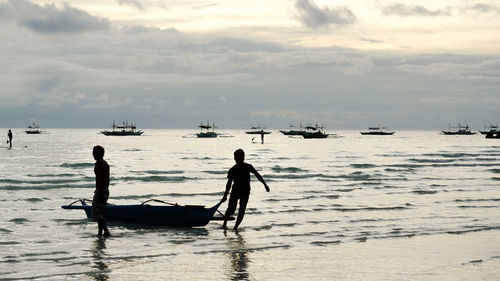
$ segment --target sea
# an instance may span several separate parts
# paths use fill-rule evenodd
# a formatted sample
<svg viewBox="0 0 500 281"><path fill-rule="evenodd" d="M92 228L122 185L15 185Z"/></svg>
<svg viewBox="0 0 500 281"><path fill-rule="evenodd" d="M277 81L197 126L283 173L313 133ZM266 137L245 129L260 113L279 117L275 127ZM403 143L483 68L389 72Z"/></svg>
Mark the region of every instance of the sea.
<svg viewBox="0 0 500 281"><path fill-rule="evenodd" d="M364 136L357 130L330 130L327 139L306 139L286 136L274 129L261 143L260 136L246 134L243 130L221 130L218 138L196 138L197 129L146 129L142 136L103 136L98 129L45 129L40 135L29 135L15 128L12 149L4 141L0 146L0 280L500 280L500 139L486 139L480 134L468 136L446 136L435 130L423 131L398 130L393 136ZM212 221L206 227L182 228L110 223L110 238L97 237L97 223L88 220L82 210L67 210L60 207L81 199L92 199L95 184L92 149L96 144L105 147L105 159L110 165L111 180L109 204L139 204L150 199L180 204L213 206L221 200L227 180L227 171L234 164L233 151L241 147L246 153L246 162L252 164L268 183L270 192L252 175L250 199L245 217L238 231L233 231L234 220L223 230L221 221ZM227 202L218 209L224 213ZM0 134L7 135L7 129L0 129Z"/></svg>

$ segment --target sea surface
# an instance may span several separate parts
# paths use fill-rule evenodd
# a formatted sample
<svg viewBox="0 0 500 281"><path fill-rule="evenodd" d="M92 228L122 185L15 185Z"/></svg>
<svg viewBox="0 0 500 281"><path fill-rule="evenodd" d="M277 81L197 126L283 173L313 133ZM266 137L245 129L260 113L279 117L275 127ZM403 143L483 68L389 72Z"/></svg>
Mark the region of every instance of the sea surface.
<svg viewBox="0 0 500 281"><path fill-rule="evenodd" d="M13 148L4 143L0 147L0 280L349 280L500 280L500 139L485 139L483 135L463 136L445 136L436 131L398 131L393 136L363 136L357 131L329 131L332 135L326 139L306 139L285 136L275 129L261 144L259 136L245 134L243 130L221 130L222 136L214 139L199 139L195 137L196 130L146 130L143 136L116 137L99 134L99 129L45 129L41 135L26 135L23 129L14 129ZM252 190L246 215L238 231L232 230L233 221L227 230L222 230L220 221L211 222L205 227L191 229L112 224L110 238L97 238L97 224L87 220L82 210L65 210L60 207L79 199L92 199L94 185L92 147L99 144L106 149L105 157L111 168L110 204L136 204L152 198L174 203L213 206L221 199L225 187L227 170L234 164L233 151L241 147L246 153L246 162L251 163L268 182L272 192L267 193L261 183L252 177ZM7 135L7 129L0 129L0 134Z"/></svg>

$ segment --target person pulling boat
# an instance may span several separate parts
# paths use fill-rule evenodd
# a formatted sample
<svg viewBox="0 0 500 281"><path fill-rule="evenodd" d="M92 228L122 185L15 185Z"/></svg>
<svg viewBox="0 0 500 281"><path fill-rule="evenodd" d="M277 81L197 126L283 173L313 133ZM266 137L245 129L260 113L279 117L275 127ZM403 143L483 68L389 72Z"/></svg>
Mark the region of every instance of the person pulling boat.
<svg viewBox="0 0 500 281"><path fill-rule="evenodd" d="M236 230L242 221L244 216L250 193L250 173L253 173L261 183L263 183L267 193L271 190L263 178L255 169L252 165L244 162L245 154L242 149L239 149L234 152L234 159L236 163L233 167L229 169L227 177L228 179L222 202L226 202L230 190L231 192L227 209L224 216L223 228L227 227L227 221L236 209L239 200L239 206L238 215L233 229Z"/></svg>

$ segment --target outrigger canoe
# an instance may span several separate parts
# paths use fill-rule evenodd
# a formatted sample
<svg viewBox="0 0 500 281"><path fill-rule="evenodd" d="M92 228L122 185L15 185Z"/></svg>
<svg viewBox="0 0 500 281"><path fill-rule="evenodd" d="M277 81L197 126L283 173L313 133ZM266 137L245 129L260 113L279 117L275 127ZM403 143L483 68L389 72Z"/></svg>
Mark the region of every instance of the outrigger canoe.
<svg viewBox="0 0 500 281"><path fill-rule="evenodd" d="M214 218L214 214L222 203L222 201L210 208L206 208L201 205L181 205L169 203L155 199L151 199L137 205L120 205L108 204L106 208L106 220L110 222L116 221L121 222L139 224L144 224L162 226L194 227L207 225L212 220L223 220L222 215ZM92 219L91 206L86 203L87 200L79 199L68 205L60 206L64 209L83 209L89 219ZM167 204L169 205L151 205L147 203L152 201ZM78 202L82 205L73 205Z"/></svg>

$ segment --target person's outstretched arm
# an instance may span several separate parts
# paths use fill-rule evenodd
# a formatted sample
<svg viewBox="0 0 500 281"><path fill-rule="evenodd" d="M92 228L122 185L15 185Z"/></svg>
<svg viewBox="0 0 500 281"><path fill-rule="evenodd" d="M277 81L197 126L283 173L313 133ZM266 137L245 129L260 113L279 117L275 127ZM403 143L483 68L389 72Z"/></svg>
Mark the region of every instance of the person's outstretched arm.
<svg viewBox="0 0 500 281"><path fill-rule="evenodd" d="M267 192L271 191L270 190L269 186L267 184L261 175L257 172L253 166L251 166L251 171L264 186Z"/></svg>
<svg viewBox="0 0 500 281"><path fill-rule="evenodd" d="M227 200L227 196L231 188L232 183L232 179L228 179L227 184L226 182L226 187L223 198L222 197L222 202L225 202Z"/></svg>

